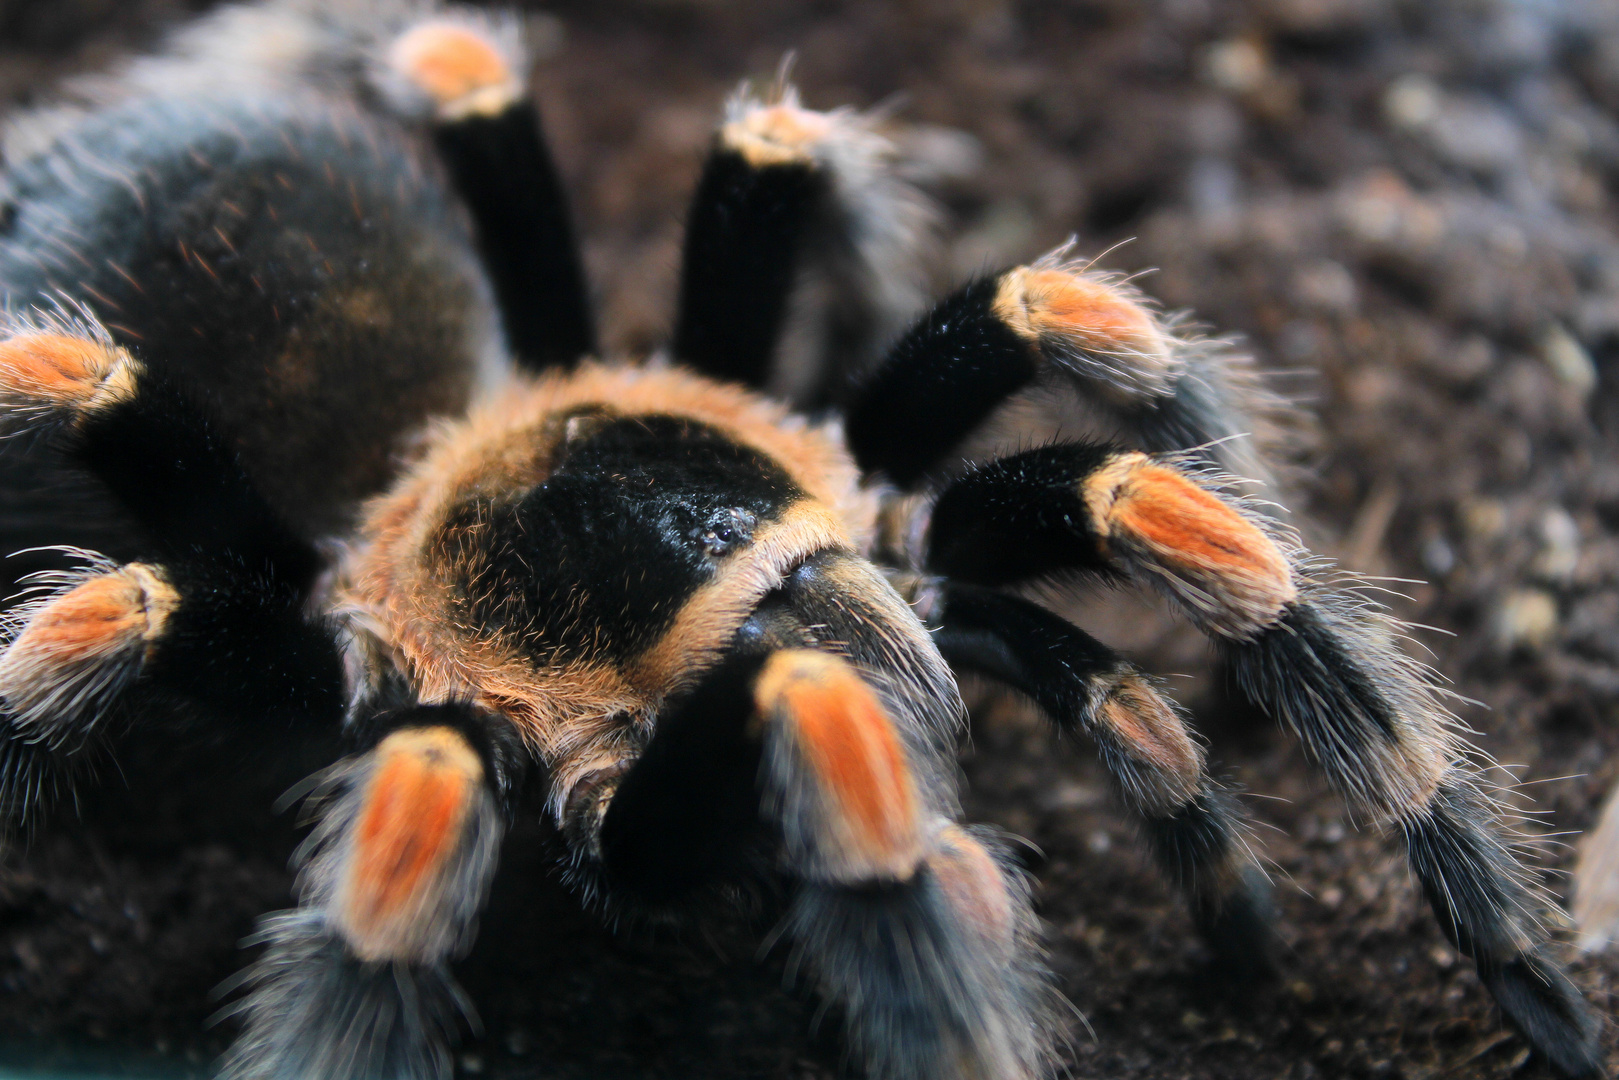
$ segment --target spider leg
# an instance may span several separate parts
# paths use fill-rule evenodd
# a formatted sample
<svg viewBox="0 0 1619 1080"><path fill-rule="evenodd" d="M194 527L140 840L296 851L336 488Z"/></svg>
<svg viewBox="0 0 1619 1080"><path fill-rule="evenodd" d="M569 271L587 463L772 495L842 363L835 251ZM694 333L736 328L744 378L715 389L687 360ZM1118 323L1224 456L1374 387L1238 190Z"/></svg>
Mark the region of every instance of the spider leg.
<svg viewBox="0 0 1619 1080"><path fill-rule="evenodd" d="M1266 467L1244 435L1269 431L1275 404L1241 360L1218 345L1180 332L1129 285L1063 260L1061 249L1039 262L975 280L937 304L893 345L880 365L856 387L845 422L850 445L864 470L880 471L901 488L915 488L976 432L991 425L1003 405L1033 390L1058 386L1074 387L1132 441L1154 451L1190 451L1227 471L1255 480L1267 480Z"/></svg>
<svg viewBox="0 0 1619 1080"><path fill-rule="evenodd" d="M1235 803L1206 772L1204 754L1176 710L1133 665L1073 625L1028 600L973 585L945 582L930 594L926 606L934 641L954 670L971 672L999 681L1033 700L1062 732L1086 733L1094 740L1126 806L1137 815L1158 866L1183 894L1220 970L1245 978L1270 971L1274 947L1268 884L1243 841L1243 819Z"/></svg>
<svg viewBox="0 0 1619 1080"><path fill-rule="evenodd" d="M1220 643L1249 698L1296 733L1339 792L1378 823L1397 829L1405 840L1409 861L1449 939L1474 961L1499 1004L1535 1048L1567 1076L1599 1073L1596 1016L1551 956L1541 914L1546 909L1497 829L1497 810L1466 757L1467 750L1423 670L1397 650L1391 623L1367 602L1314 579L1268 535L1262 523L1180 470L1137 453L1077 443L1051 446L1001 459L976 468L945 489L933 509L927 568L978 585L1001 585L1065 571L1097 570L1154 584Z"/></svg>
<svg viewBox="0 0 1619 1080"><path fill-rule="evenodd" d="M432 135L454 185L472 213L480 254L492 279L510 347L520 363L533 370L572 363L596 350L595 333L586 282L566 193L544 137L538 107L527 97L526 68L515 42L504 42L472 18L437 16L417 23L396 38L387 52L388 77L383 87L399 96L423 98L432 112Z"/></svg>
<svg viewBox="0 0 1619 1080"><path fill-rule="evenodd" d="M1022 1077L1039 1073L1049 1051L1051 990L1038 954L1026 883L993 836L959 827L946 817L879 695L852 664L832 653L802 647L736 653L711 671L689 695L659 720L652 742L628 769L582 788L570 803L569 832L582 856L597 863L608 891L632 903L676 904L700 885L774 850L794 884L784 929L827 997L844 1007L850 1042L875 1078Z"/></svg>
<svg viewBox="0 0 1619 1080"><path fill-rule="evenodd" d="M95 333L17 333L0 343L0 403L10 424L62 442L76 461L105 483L146 531L153 558L120 566L101 561L82 572L50 575L45 595L8 612L9 639L0 655L0 698L6 703L9 750L20 770L3 777L9 809L26 816L37 793L36 770L144 708L190 707L216 719L289 717L334 729L342 713L342 665L334 633L304 611L320 563L314 550L291 534L253 488L233 455L190 402Z"/></svg>
<svg viewBox="0 0 1619 1080"><path fill-rule="evenodd" d="M923 197L888 168L896 150L867 117L846 109L820 113L800 107L796 90L784 86L772 102L761 101L744 88L729 103L689 209L673 350L678 360L714 377L766 389L800 407L821 406L840 380L868 365L922 304L919 249L932 217Z"/></svg>
<svg viewBox="0 0 1619 1080"><path fill-rule="evenodd" d="M256 939L268 949L240 980L249 992L226 1012L243 1019L245 1029L228 1054L221 1075L242 1080L291 1080L317 1076L337 1080L389 1077L448 1078L459 1017L473 1015L447 966L471 945L478 913L486 898L522 759L504 723L465 705L413 706L376 721L377 745L325 772L313 797L320 820L298 853L300 907L264 919Z"/></svg>

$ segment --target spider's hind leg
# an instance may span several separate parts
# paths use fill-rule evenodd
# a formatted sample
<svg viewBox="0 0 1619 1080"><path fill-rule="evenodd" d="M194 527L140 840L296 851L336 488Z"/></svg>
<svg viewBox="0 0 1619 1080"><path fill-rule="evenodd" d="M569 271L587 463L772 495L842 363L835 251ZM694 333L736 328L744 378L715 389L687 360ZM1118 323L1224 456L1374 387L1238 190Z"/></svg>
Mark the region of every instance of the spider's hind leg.
<svg viewBox="0 0 1619 1080"><path fill-rule="evenodd" d="M566 192L544 136L538 108L528 96L527 68L514 22L462 12L452 17L439 13L414 24L395 39L377 76L383 91L403 110L430 112L434 141L455 185L473 216L479 250L493 283L510 347L521 365L534 369L570 364L595 351L596 338L587 285Z"/></svg>
<svg viewBox="0 0 1619 1080"><path fill-rule="evenodd" d="M673 350L677 359L706 374L767 390L801 408L827 405L845 379L867 367L923 304L921 251L932 220L928 202L892 170L895 147L875 129L874 120L846 108L824 113L802 108L795 90L786 86L768 103L743 90L730 101L689 209Z"/></svg>

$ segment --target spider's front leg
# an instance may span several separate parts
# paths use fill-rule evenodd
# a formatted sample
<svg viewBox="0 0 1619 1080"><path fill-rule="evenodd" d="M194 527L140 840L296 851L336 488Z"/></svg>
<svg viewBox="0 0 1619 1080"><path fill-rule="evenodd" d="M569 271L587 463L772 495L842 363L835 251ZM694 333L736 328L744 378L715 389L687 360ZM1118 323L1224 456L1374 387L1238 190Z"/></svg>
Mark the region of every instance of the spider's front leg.
<svg viewBox="0 0 1619 1080"><path fill-rule="evenodd" d="M569 828L579 858L597 873L610 901L631 906L679 905L704 884L745 870L750 860L776 853L793 886L785 932L816 974L823 993L844 1010L851 1045L875 1078L983 1077L1004 1080L1040 1075L1049 1053L1051 992L1037 952L1026 884L993 837L953 824L915 741L907 737L862 671L835 654L812 648L741 651L715 668L658 722L656 735L628 770L583 783L569 802Z"/></svg>
<svg viewBox="0 0 1619 1080"><path fill-rule="evenodd" d="M467 705L411 706L382 714L367 724L376 745L323 773L312 799L320 820L298 853L300 908L265 918L255 939L267 951L238 981L250 990L228 1013L242 1018L244 1029L226 1059L222 1075L237 1080L447 1078L459 1022L472 1011L447 966L470 946L494 870L507 817L526 760L507 722Z"/></svg>

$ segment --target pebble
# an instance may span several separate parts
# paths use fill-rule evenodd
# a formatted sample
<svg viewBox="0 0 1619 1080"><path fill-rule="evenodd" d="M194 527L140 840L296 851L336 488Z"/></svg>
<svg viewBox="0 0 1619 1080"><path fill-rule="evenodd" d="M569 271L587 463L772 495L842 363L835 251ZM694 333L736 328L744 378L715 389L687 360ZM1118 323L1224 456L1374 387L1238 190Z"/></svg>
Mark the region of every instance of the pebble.
<svg viewBox="0 0 1619 1080"><path fill-rule="evenodd" d="M1579 527L1571 515L1561 507L1553 507L1544 512L1538 524L1540 548L1531 566L1531 572L1538 578L1550 584L1564 585L1572 580L1578 565L1580 553Z"/></svg>
<svg viewBox="0 0 1619 1080"><path fill-rule="evenodd" d="M1509 652L1520 647L1539 650L1550 642L1558 627L1559 620L1557 603L1554 597L1543 589L1527 588L1508 593L1496 611L1494 621L1496 643L1500 651Z"/></svg>
<svg viewBox="0 0 1619 1080"><path fill-rule="evenodd" d="M1206 68L1210 81L1219 89L1235 94L1245 94L1257 89L1267 77L1269 65L1264 53L1256 43L1246 39L1236 39L1216 43L1210 47L1206 55Z"/></svg>
<svg viewBox="0 0 1619 1080"><path fill-rule="evenodd" d="M1540 357L1563 384L1574 390L1582 399L1588 397L1596 387L1598 375L1595 365L1586 349L1560 324L1552 323L1540 340Z"/></svg>
<svg viewBox="0 0 1619 1080"><path fill-rule="evenodd" d="M1400 77L1390 84L1382 99L1383 115L1394 127L1411 130L1427 127L1440 114L1441 92L1431 79L1422 74L1411 74Z"/></svg>

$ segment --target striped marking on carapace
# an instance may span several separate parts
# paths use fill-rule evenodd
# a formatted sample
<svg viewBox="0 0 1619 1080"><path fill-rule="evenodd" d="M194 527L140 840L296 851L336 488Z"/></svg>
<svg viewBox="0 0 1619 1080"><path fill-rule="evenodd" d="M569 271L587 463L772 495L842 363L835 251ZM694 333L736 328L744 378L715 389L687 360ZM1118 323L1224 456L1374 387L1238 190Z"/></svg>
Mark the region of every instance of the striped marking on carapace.
<svg viewBox="0 0 1619 1080"><path fill-rule="evenodd" d="M870 687L850 664L834 655L812 650L785 650L772 655L755 683L755 696L761 716L786 728L781 734L792 739L818 787L835 849L831 859L855 880L908 880L922 857L918 799L903 748L892 723Z"/></svg>
<svg viewBox="0 0 1619 1080"><path fill-rule="evenodd" d="M375 758L353 833L351 859L342 899L343 922L357 955L371 960L386 953L385 944L409 935L397 922L417 916L437 883L442 869L461 842L464 825L483 778L482 762L461 735L449 728L405 729L391 734L374 750Z"/></svg>

